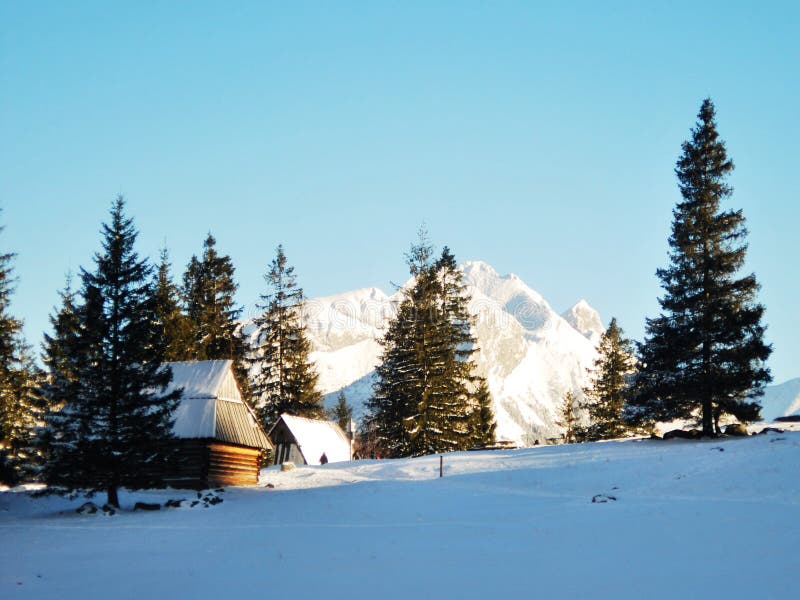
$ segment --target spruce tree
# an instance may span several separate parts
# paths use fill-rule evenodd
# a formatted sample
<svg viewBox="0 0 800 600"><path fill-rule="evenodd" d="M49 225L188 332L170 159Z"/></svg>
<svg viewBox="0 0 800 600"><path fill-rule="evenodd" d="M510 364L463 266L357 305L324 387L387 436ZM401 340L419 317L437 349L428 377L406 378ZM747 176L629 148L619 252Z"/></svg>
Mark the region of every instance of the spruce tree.
<svg viewBox="0 0 800 600"><path fill-rule="evenodd" d="M34 464L36 457L32 442L41 407L34 393L38 374L28 346L22 336L22 321L10 314L10 306L14 285L12 262L15 255L11 253L0 254L0 481L9 484L17 483Z"/></svg>
<svg viewBox="0 0 800 600"><path fill-rule="evenodd" d="M662 314L646 322L646 339L640 347L641 373L632 403L641 419L662 420L700 418L704 435L720 434L719 418L726 413L746 422L759 419L759 399L772 376L765 364L772 347L764 343L763 306L755 300L759 287L754 273L740 276L747 250L745 221L741 210L724 210L721 204L733 194L727 178L734 166L717 131L714 106L708 98L702 104L691 138L685 142L675 170L682 198L674 209L668 267L656 270L665 293L659 300Z"/></svg>
<svg viewBox="0 0 800 600"><path fill-rule="evenodd" d="M410 433L414 424L414 415L415 399L419 397L419 383L422 379L415 334L416 311L411 299L406 297L401 301L396 315L389 325L386 333L381 341L383 348L380 362L376 368L376 382L373 389L373 394L366 405L370 413L365 419L373 451L387 457L400 457L412 455Z"/></svg>
<svg viewBox="0 0 800 600"><path fill-rule="evenodd" d="M87 436L86 428L88 421L80 418L76 399L81 395L80 368L86 358L86 345L89 336L82 336L82 319L83 309L78 296L72 288L72 278L69 274L65 288L60 294L61 304L57 311L49 317L52 333L45 333L42 356L46 373L39 392L41 396L49 401L49 411L46 415L47 427L40 430L39 447L45 457L45 480L54 479L49 474L49 470L60 469L58 476L62 482L73 482L63 487L68 490L71 484L77 486L82 478L80 461L66 459L70 454L76 451L78 440Z"/></svg>
<svg viewBox="0 0 800 600"><path fill-rule="evenodd" d="M191 343L187 353L187 359L198 360L232 359L235 376L245 398L249 398L248 385L248 373L246 361L246 348L238 320L242 309L235 305L235 294L238 288L234 278L235 269L229 256L217 253L215 237L209 233L205 239L202 259L192 256L184 274L183 291L186 314L189 324Z"/></svg>
<svg viewBox="0 0 800 600"><path fill-rule="evenodd" d="M191 360L195 354L192 336L192 327L187 316L181 311L181 298L179 290L172 280L171 266L167 249L163 247L160 257L160 261L153 284L153 318L162 339L161 344L164 350L163 360L168 361L182 361Z"/></svg>
<svg viewBox="0 0 800 600"><path fill-rule="evenodd" d="M254 334L251 363L251 389L254 404L263 425L268 431L283 413L311 418L324 418L326 413L322 405L322 396L317 388L317 374L310 358L311 346L305 331L301 313L304 301L303 291L297 284L294 268L288 265L283 248L280 244L276 250L276 256L264 278L268 287L268 291L260 296L262 303L257 305L262 314L253 320L256 330Z"/></svg>
<svg viewBox="0 0 800 600"><path fill-rule="evenodd" d="M475 366L472 358L476 348L470 329L471 324L466 308L468 300L453 256L446 247L439 260L433 260L433 249L425 232L421 230L419 240L406 256L413 281L403 290L403 298L382 342L383 350L372 397L368 403L370 425L383 454L390 456L412 456L463 449L494 440L494 424L489 393L484 381L474 373Z"/></svg>
<svg viewBox="0 0 800 600"><path fill-rule="evenodd" d="M622 329L618 326L616 318L612 318L608 327L601 337L597 348L599 355L589 372L592 378L591 385L584 389L585 400L583 407L588 413L590 422L586 434L589 440L611 439L623 436L627 430L624 417L624 406L629 393L630 379L634 369L634 358L632 343L624 337Z"/></svg>
<svg viewBox="0 0 800 600"><path fill-rule="evenodd" d="M36 365L31 350L27 344L21 342L15 358L15 364L0 394L0 431L2 435L0 455L0 481L15 483L23 481L37 481L44 460L38 441L38 433L43 423L47 406L37 391L42 376L41 371Z"/></svg>
<svg viewBox="0 0 800 600"><path fill-rule="evenodd" d="M480 378L473 396L476 405L471 412L470 421L471 445L476 446L490 445L496 442L496 425L491 394L488 385L484 379Z"/></svg>
<svg viewBox="0 0 800 600"><path fill-rule="evenodd" d="M12 262L15 256L13 253L0 254L0 378L4 378L12 369L19 343L19 338L22 331L22 321L13 317L10 313L11 296L14 290L14 282L12 266ZM5 229L0 226L0 233Z"/></svg>
<svg viewBox="0 0 800 600"><path fill-rule="evenodd" d="M181 392L163 393L171 378L171 372L162 366L161 338L153 319L153 295L149 280L151 269L145 260L140 260L134 248L137 234L133 221L124 214L124 200L119 196L112 205L109 223L102 226L102 250L95 255L95 269L91 272L81 268L81 305L74 306L70 297L54 319L55 331L46 342L45 350L49 376L43 392L51 404L61 406L48 415L49 458L45 474L48 484L60 490L84 489L90 493L106 491L108 505L119 507L118 491L120 487L157 486L161 484L152 465L166 459L160 443L172 436L172 416Z"/></svg>
<svg viewBox="0 0 800 600"><path fill-rule="evenodd" d="M234 279L235 270L230 257L221 255L216 251L216 239L209 233L205 239L202 260L192 255L184 277L184 293L187 314L193 327L195 358L199 360L232 359L236 357L236 336L237 320L241 313L241 308L236 308L234 296L238 287Z"/></svg>
<svg viewBox="0 0 800 600"><path fill-rule="evenodd" d="M340 391L337 397L337 402L331 410L329 416L331 420L335 421L346 434L350 428L350 424L353 414L353 408L347 401L344 391L340 390Z"/></svg>
<svg viewBox="0 0 800 600"><path fill-rule="evenodd" d="M463 273L458 269L454 255L446 245L434 266L439 281L440 304L445 328L448 332L448 342L453 354L453 359L448 366L448 379L450 383L449 402L449 414L446 418L451 426L466 418L469 432L466 439L457 442L458 449L495 443L495 426L491 395L485 379L476 373L475 355L478 351L477 342L472 332L472 320L468 311L469 297L463 283Z"/></svg>
<svg viewBox="0 0 800 600"><path fill-rule="evenodd" d="M564 430L562 435L563 443L570 444L579 441L582 437L579 426L576 411L579 407L575 394L569 390L565 395L562 401L559 412L559 420L555 423Z"/></svg>
<svg viewBox="0 0 800 600"><path fill-rule="evenodd" d="M14 469L11 465L6 447L8 435L9 423L15 410L15 395L13 389L13 379L17 357L19 338L22 328L22 322L10 314L11 296L13 292L13 285L12 262L14 257L13 253L0 254L0 449L0 480L8 483L12 483Z"/></svg>
<svg viewBox="0 0 800 600"><path fill-rule="evenodd" d="M460 373L456 354L458 349L452 344L453 331L446 318L442 300L441 282L433 264L428 262L431 249L426 238L422 237L419 244L413 247L409 256L411 271L415 278L414 285L407 291L415 317L412 330L411 342L416 351L415 356L417 378L409 400L407 423L410 455L417 456L438 452L462 449L469 445L469 426L464 383L457 378Z"/></svg>

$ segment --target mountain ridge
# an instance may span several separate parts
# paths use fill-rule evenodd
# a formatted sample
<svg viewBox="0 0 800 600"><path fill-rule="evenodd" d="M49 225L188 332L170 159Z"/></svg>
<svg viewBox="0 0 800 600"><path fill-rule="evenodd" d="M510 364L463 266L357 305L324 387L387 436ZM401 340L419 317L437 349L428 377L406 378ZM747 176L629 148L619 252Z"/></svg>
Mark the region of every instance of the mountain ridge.
<svg viewBox="0 0 800 600"><path fill-rule="evenodd" d="M459 265L470 300L467 308L474 319L472 330L477 340L476 364L479 373L486 378L492 395L499 439L508 439L524 446L560 436L558 424L560 403L568 390L581 399L597 354L596 346L605 329L599 313L583 298L559 315L542 296L515 274L500 275L491 265L482 261L466 261ZM341 390L354 408L354 416L359 419L365 412L365 403L370 398L382 350L380 342L402 299L402 288L391 295L376 287L366 287L336 294L306 299L303 309L303 319L312 348L311 356L319 375L318 387L324 396L326 408L333 407ZM800 412L800 377L766 388L762 402L764 420Z"/></svg>
<svg viewBox="0 0 800 600"><path fill-rule="evenodd" d="M476 355L477 369L486 379L492 393L499 437L529 445L558 435L558 404L568 390L580 395L587 382L586 369L592 365L597 353L592 340L556 312L542 296L514 274L502 275L484 261L467 261L459 265L470 300L468 309L474 320L473 329L479 351ZM381 350L380 340L401 299L399 292L389 296L377 288L364 288L330 296L308 299L303 318L313 347L312 357L318 368L320 389L326 397L326 406L332 405L339 392L343 391L359 417L364 411L364 404L371 394ZM587 311L596 315L596 311L583 301Z"/></svg>

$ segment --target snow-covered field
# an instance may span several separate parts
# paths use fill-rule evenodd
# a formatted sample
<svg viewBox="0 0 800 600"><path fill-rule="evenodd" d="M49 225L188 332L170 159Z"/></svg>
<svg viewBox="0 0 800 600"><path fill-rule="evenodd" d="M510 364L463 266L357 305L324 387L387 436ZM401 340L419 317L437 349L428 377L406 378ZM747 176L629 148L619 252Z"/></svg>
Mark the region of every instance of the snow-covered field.
<svg viewBox="0 0 800 600"><path fill-rule="evenodd" d="M438 478L439 457L330 464L287 471L264 470L260 488L225 489L222 504L132 513L132 502L194 497L182 491L124 493L124 510L115 516L74 514L81 501L56 498L32 499L19 491L0 494L0 598L437 598L632 597L790 598L800 596L800 431L710 441L630 441L444 455L445 478ZM609 501L591 502L599 494Z"/></svg>

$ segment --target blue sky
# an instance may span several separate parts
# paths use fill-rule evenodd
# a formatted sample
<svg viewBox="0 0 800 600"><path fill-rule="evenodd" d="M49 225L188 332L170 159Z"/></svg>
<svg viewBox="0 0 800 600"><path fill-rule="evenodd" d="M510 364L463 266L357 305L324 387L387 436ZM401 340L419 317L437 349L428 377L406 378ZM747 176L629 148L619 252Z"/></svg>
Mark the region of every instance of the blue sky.
<svg viewBox="0 0 800 600"><path fill-rule="evenodd" d="M17 252L13 313L25 319L28 341L39 343L67 271L90 265L113 197L122 192L141 232L139 252L155 257L166 240L178 275L210 230L237 266L240 302L248 311L263 288L262 275L281 242L309 297L374 285L387 290L407 277L403 255L424 220L435 243L450 246L459 260L484 259L502 273L515 272L561 311L585 297L607 322L614 315L630 336L641 339L645 316L655 316L660 289L654 270L666 264L671 211L678 197L673 168L704 96L717 103L719 130L737 167L730 181L736 189L729 207L743 208L750 232L748 268L760 278L776 383L800 375L796 298L800 297L797 259L800 66L800 10L796 3L644 3L422 2L319 3L84 2L0 3L0 164L1 250Z"/></svg>

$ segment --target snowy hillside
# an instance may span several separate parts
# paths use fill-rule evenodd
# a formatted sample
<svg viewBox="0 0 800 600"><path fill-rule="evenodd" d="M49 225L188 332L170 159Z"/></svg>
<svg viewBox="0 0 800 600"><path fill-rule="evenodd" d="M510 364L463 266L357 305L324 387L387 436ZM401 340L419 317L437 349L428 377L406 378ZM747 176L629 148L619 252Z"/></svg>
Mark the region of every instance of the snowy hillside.
<svg viewBox="0 0 800 600"><path fill-rule="evenodd" d="M779 385L768 386L765 390L765 395L761 398L762 412L762 416L765 421L771 421L778 417L792 415L800 413L800 378L796 378Z"/></svg>
<svg viewBox="0 0 800 600"><path fill-rule="evenodd" d="M512 451L444 454L444 478L438 478L439 456L410 459L337 463L282 472L273 468L262 472L261 487L230 489L215 493L223 503L195 502L195 493L172 490L121 494L123 511L115 516L74 514L83 499L30 498L21 493L0 493L0 598L79 599L115 597L167 599L274 598L465 598L789 598L797 596L797 561L800 432L698 442L633 441L542 447ZM134 501L160 502L185 498L180 507L150 512L131 512Z"/></svg>
<svg viewBox="0 0 800 600"><path fill-rule="evenodd" d="M478 366L487 379L494 398L499 438L528 444L557 435L556 419L558 404L568 389L578 394L586 382L586 369L594 362L596 341L603 330L599 315L583 300L568 311L569 320L554 311L543 297L514 275L501 276L490 266L482 262L466 262L460 266L467 289L473 298L469 309L475 320L475 333L480 351L477 357ZM381 349L378 343L400 300L400 294L389 296L374 287L327 297L309 299L305 312L305 320L314 349L313 357L320 375L320 386L330 407L339 389L343 389L350 403L355 405L357 416L363 412L363 404L370 396Z"/></svg>

